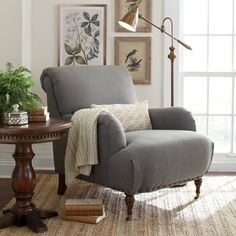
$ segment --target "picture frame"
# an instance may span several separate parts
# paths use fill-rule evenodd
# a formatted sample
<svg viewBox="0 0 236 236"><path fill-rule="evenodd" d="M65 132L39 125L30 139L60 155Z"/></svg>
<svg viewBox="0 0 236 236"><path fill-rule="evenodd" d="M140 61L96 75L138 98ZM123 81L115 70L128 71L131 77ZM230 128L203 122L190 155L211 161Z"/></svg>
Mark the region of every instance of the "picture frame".
<svg viewBox="0 0 236 236"><path fill-rule="evenodd" d="M107 13L107 5L101 4L62 4L58 6L58 66L71 65L106 65L106 47L107 27L106 23Z"/></svg>
<svg viewBox="0 0 236 236"><path fill-rule="evenodd" d="M128 69L132 76L134 85L135 84L151 84L151 37L115 37L115 65L119 65L124 66Z"/></svg>
<svg viewBox="0 0 236 236"><path fill-rule="evenodd" d="M118 32L129 32L129 31L125 29L118 24L118 21L121 20L124 15L129 11L130 11L130 4L131 4L136 1L120 0L115 0L115 31ZM152 0L142 0L142 1L139 8L139 13L141 14L147 19L151 21L152 21ZM139 20L136 32L151 32L152 30L152 26L146 22L142 20ZM139 0L135 0L137 1Z"/></svg>

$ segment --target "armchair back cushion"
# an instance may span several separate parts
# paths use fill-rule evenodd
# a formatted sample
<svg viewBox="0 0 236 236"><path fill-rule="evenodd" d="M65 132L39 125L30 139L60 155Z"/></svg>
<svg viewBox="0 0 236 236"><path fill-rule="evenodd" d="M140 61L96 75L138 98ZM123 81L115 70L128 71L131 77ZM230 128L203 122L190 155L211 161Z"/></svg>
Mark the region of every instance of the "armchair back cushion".
<svg viewBox="0 0 236 236"><path fill-rule="evenodd" d="M41 76L41 83L44 90L46 91L45 85L49 83L53 91L54 97L49 99L55 99L53 106L57 105L58 112L61 116L68 114L72 114L76 111L82 108L88 108L92 104L113 104L117 103L122 104L126 104L135 103L137 100L131 76L125 68L118 66L77 66L71 67L67 66L65 67L60 67L48 68L44 70ZM48 104L49 105L53 102L51 100Z"/></svg>

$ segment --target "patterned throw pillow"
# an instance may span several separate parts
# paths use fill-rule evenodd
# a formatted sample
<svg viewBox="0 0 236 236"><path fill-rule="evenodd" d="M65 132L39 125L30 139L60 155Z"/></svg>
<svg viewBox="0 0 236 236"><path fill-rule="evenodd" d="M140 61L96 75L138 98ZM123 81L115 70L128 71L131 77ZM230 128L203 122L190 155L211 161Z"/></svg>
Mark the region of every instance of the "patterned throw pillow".
<svg viewBox="0 0 236 236"><path fill-rule="evenodd" d="M92 103L91 108L103 108L107 110L116 116L122 124L124 128L125 132L131 131L138 130L152 129L152 127L149 115L148 108L148 101L144 101L132 104L122 104L102 105L97 105L93 104Z"/></svg>

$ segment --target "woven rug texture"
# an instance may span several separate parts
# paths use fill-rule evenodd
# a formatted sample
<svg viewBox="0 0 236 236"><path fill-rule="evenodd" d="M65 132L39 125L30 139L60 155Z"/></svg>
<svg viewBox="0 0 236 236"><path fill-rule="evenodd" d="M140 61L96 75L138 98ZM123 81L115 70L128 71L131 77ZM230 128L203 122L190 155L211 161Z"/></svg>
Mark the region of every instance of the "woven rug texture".
<svg viewBox="0 0 236 236"><path fill-rule="evenodd" d="M142 235L158 236L236 236L236 177L232 176L208 176L203 178L203 184L201 190L201 196L199 200L193 200L195 195L195 186L193 182L189 182L186 187L178 188L170 188L157 191L150 193L135 195L134 216L133 222L125 222L126 212L126 206L124 200L125 195L123 193L82 181L76 180L71 184L64 196L57 196L57 175L37 175L37 183L34 196L33 201L39 208L54 209L58 211L60 217L51 218L43 221L48 227L48 231L37 235L60 236L71 236L75 235L84 236L144 236ZM61 218L65 201L68 198L100 198L104 200L106 214L106 218L97 225L74 222L63 221ZM19 227L13 226L0 231L0 236L8 236L15 235L19 236L36 235L30 231L27 227ZM13 198L4 208L9 208L15 202Z"/></svg>

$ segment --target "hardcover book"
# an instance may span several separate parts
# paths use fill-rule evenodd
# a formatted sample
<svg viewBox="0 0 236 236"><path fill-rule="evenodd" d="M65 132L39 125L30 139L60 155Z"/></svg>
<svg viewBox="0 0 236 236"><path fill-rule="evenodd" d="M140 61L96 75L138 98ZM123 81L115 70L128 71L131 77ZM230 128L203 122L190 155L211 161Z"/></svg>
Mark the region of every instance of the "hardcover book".
<svg viewBox="0 0 236 236"><path fill-rule="evenodd" d="M99 216L103 215L104 210L75 210L77 211L73 210L75 211L67 210L65 208L64 214L67 216Z"/></svg>
<svg viewBox="0 0 236 236"><path fill-rule="evenodd" d="M98 211L102 212L104 207L103 206L103 200L101 199L67 199L65 203L65 211Z"/></svg>
<svg viewBox="0 0 236 236"><path fill-rule="evenodd" d="M63 216L63 220L70 221L75 221L85 223L96 224L103 220L105 217L105 213L104 211L103 215L99 216L71 216L65 215Z"/></svg>
<svg viewBox="0 0 236 236"><path fill-rule="evenodd" d="M101 199L67 199L65 203L65 205L103 205L103 200Z"/></svg>
<svg viewBox="0 0 236 236"><path fill-rule="evenodd" d="M49 120L50 119L49 114L48 112L46 115L30 115L29 118L29 122L45 122Z"/></svg>
<svg viewBox="0 0 236 236"><path fill-rule="evenodd" d="M31 111L29 113L30 116L42 116L47 115L48 112L47 107L40 107L42 108L38 108Z"/></svg>
<svg viewBox="0 0 236 236"><path fill-rule="evenodd" d="M105 211L103 201L102 199L67 199L65 203L65 206L63 219L69 221L79 221L77 222L96 224L98 223L105 218Z"/></svg>

